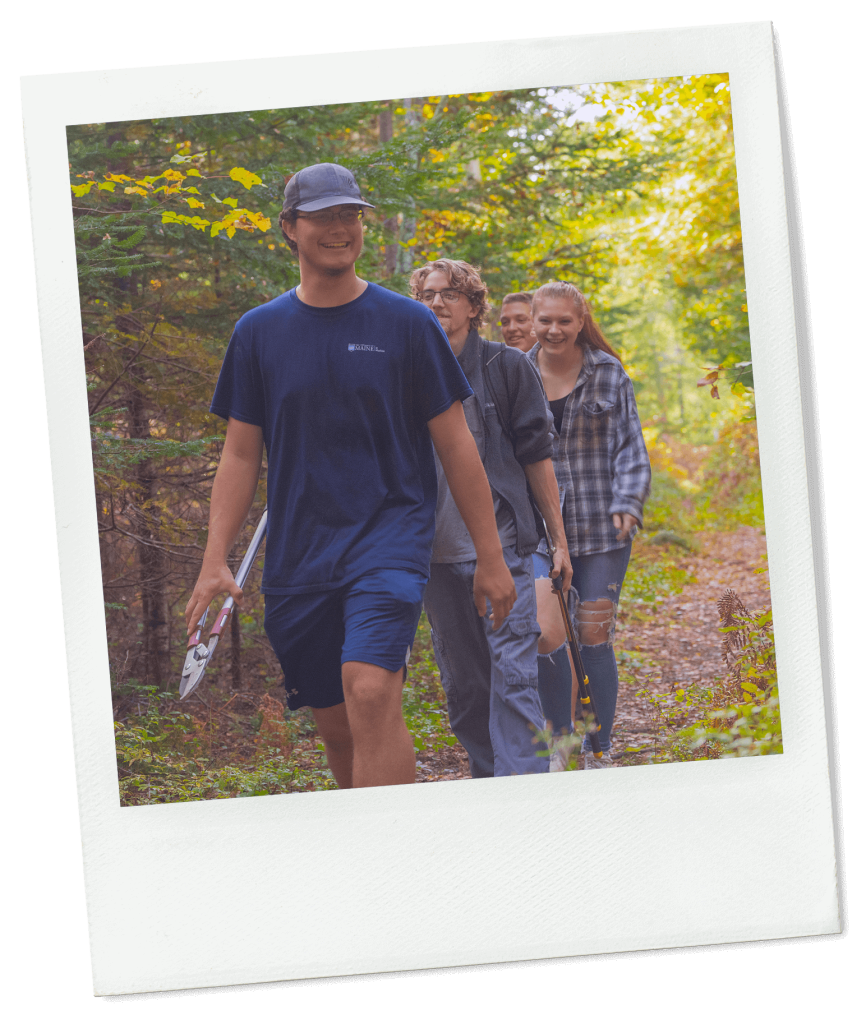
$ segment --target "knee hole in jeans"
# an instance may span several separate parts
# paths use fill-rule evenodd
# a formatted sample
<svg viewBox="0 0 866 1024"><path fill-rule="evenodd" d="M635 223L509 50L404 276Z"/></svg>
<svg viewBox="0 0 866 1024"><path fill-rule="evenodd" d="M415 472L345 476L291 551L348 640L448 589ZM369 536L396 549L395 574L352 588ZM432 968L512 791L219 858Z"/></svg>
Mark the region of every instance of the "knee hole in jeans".
<svg viewBox="0 0 866 1024"><path fill-rule="evenodd" d="M591 646L612 645L614 639L617 609L615 603L607 599L580 602L577 615L578 637L581 646Z"/></svg>

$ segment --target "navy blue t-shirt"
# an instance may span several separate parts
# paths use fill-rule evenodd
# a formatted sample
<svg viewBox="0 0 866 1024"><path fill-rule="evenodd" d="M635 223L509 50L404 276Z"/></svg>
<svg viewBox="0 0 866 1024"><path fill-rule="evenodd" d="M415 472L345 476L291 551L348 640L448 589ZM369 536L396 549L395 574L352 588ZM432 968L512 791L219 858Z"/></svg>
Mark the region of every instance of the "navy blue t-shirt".
<svg viewBox="0 0 866 1024"><path fill-rule="evenodd" d="M243 315L232 334L211 406L212 413L262 427L268 458L268 531L262 592L276 594L294 594L333 589L375 568L409 568L428 573L437 495L436 470L427 422L473 393L435 316L422 304L370 283L362 294L350 303L328 309L306 305L291 291Z"/></svg>

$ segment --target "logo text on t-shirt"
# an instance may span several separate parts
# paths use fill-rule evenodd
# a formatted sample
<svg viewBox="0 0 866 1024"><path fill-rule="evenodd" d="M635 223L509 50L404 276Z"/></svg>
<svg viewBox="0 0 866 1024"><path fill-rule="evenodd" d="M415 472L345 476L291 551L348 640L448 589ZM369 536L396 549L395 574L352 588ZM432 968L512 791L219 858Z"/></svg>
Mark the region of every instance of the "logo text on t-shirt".
<svg viewBox="0 0 866 1024"><path fill-rule="evenodd" d="M386 351L373 345L357 344L348 344L348 351L351 352L358 351L383 353Z"/></svg>

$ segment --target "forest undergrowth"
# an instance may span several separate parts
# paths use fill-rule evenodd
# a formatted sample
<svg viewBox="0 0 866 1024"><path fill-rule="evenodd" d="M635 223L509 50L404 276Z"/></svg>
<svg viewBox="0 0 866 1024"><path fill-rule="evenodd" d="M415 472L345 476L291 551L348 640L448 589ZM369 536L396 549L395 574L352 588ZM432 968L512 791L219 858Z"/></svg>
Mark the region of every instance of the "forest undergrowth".
<svg viewBox="0 0 866 1024"><path fill-rule="evenodd" d="M782 750L770 600L763 559L763 513L754 421L723 427L714 445L695 447L651 429L646 432L653 468L653 492L646 510L645 527L636 539L621 600L617 644L621 683L614 743L615 763L620 766L776 753ZM113 689L120 794L123 805L318 791L335 788L309 710L286 713L278 666L261 628L261 602L251 598L239 622L243 673L233 670L229 649L220 649L203 683L188 701L180 703L175 689L144 685L117 672ZM417 753L417 782L467 778L467 757L450 730L444 696L430 642L429 627L422 616L403 693L403 710ZM178 648L178 678L183 652Z"/></svg>

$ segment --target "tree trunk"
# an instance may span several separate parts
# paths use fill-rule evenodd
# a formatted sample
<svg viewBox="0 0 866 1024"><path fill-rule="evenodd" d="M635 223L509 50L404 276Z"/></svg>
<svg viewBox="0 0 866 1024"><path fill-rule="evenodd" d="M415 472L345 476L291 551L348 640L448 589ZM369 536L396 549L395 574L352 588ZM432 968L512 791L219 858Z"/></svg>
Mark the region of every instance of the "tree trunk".
<svg viewBox="0 0 866 1024"><path fill-rule="evenodd" d="M390 141L393 136L393 122L390 101L385 108L380 112L378 121L380 144ZM391 276L396 272L398 259L398 243L385 244L385 267L387 276ZM388 236L393 237L397 234L399 223L396 215L386 219L383 225Z"/></svg>
<svg viewBox="0 0 866 1024"><path fill-rule="evenodd" d="M404 214L401 233L402 239L408 240L414 238L417 224L415 213L414 199L410 199L410 209ZM409 275L412 269L414 260L414 247L404 247L399 248L396 269L398 273ZM411 128L419 123L421 117L413 107L413 101L410 97L404 100L405 118L405 125ZM419 165L419 155L416 150L414 153L416 169Z"/></svg>
<svg viewBox="0 0 866 1024"><path fill-rule="evenodd" d="M146 459L135 467L138 501L135 531L140 538L137 547L140 592L142 607L142 638L147 683L161 688L168 678L170 654L168 598L165 583L167 562L164 551L159 547L158 523L150 504L159 490L151 461ZM133 385L129 388L130 437L143 439L150 437L150 428L141 391Z"/></svg>

